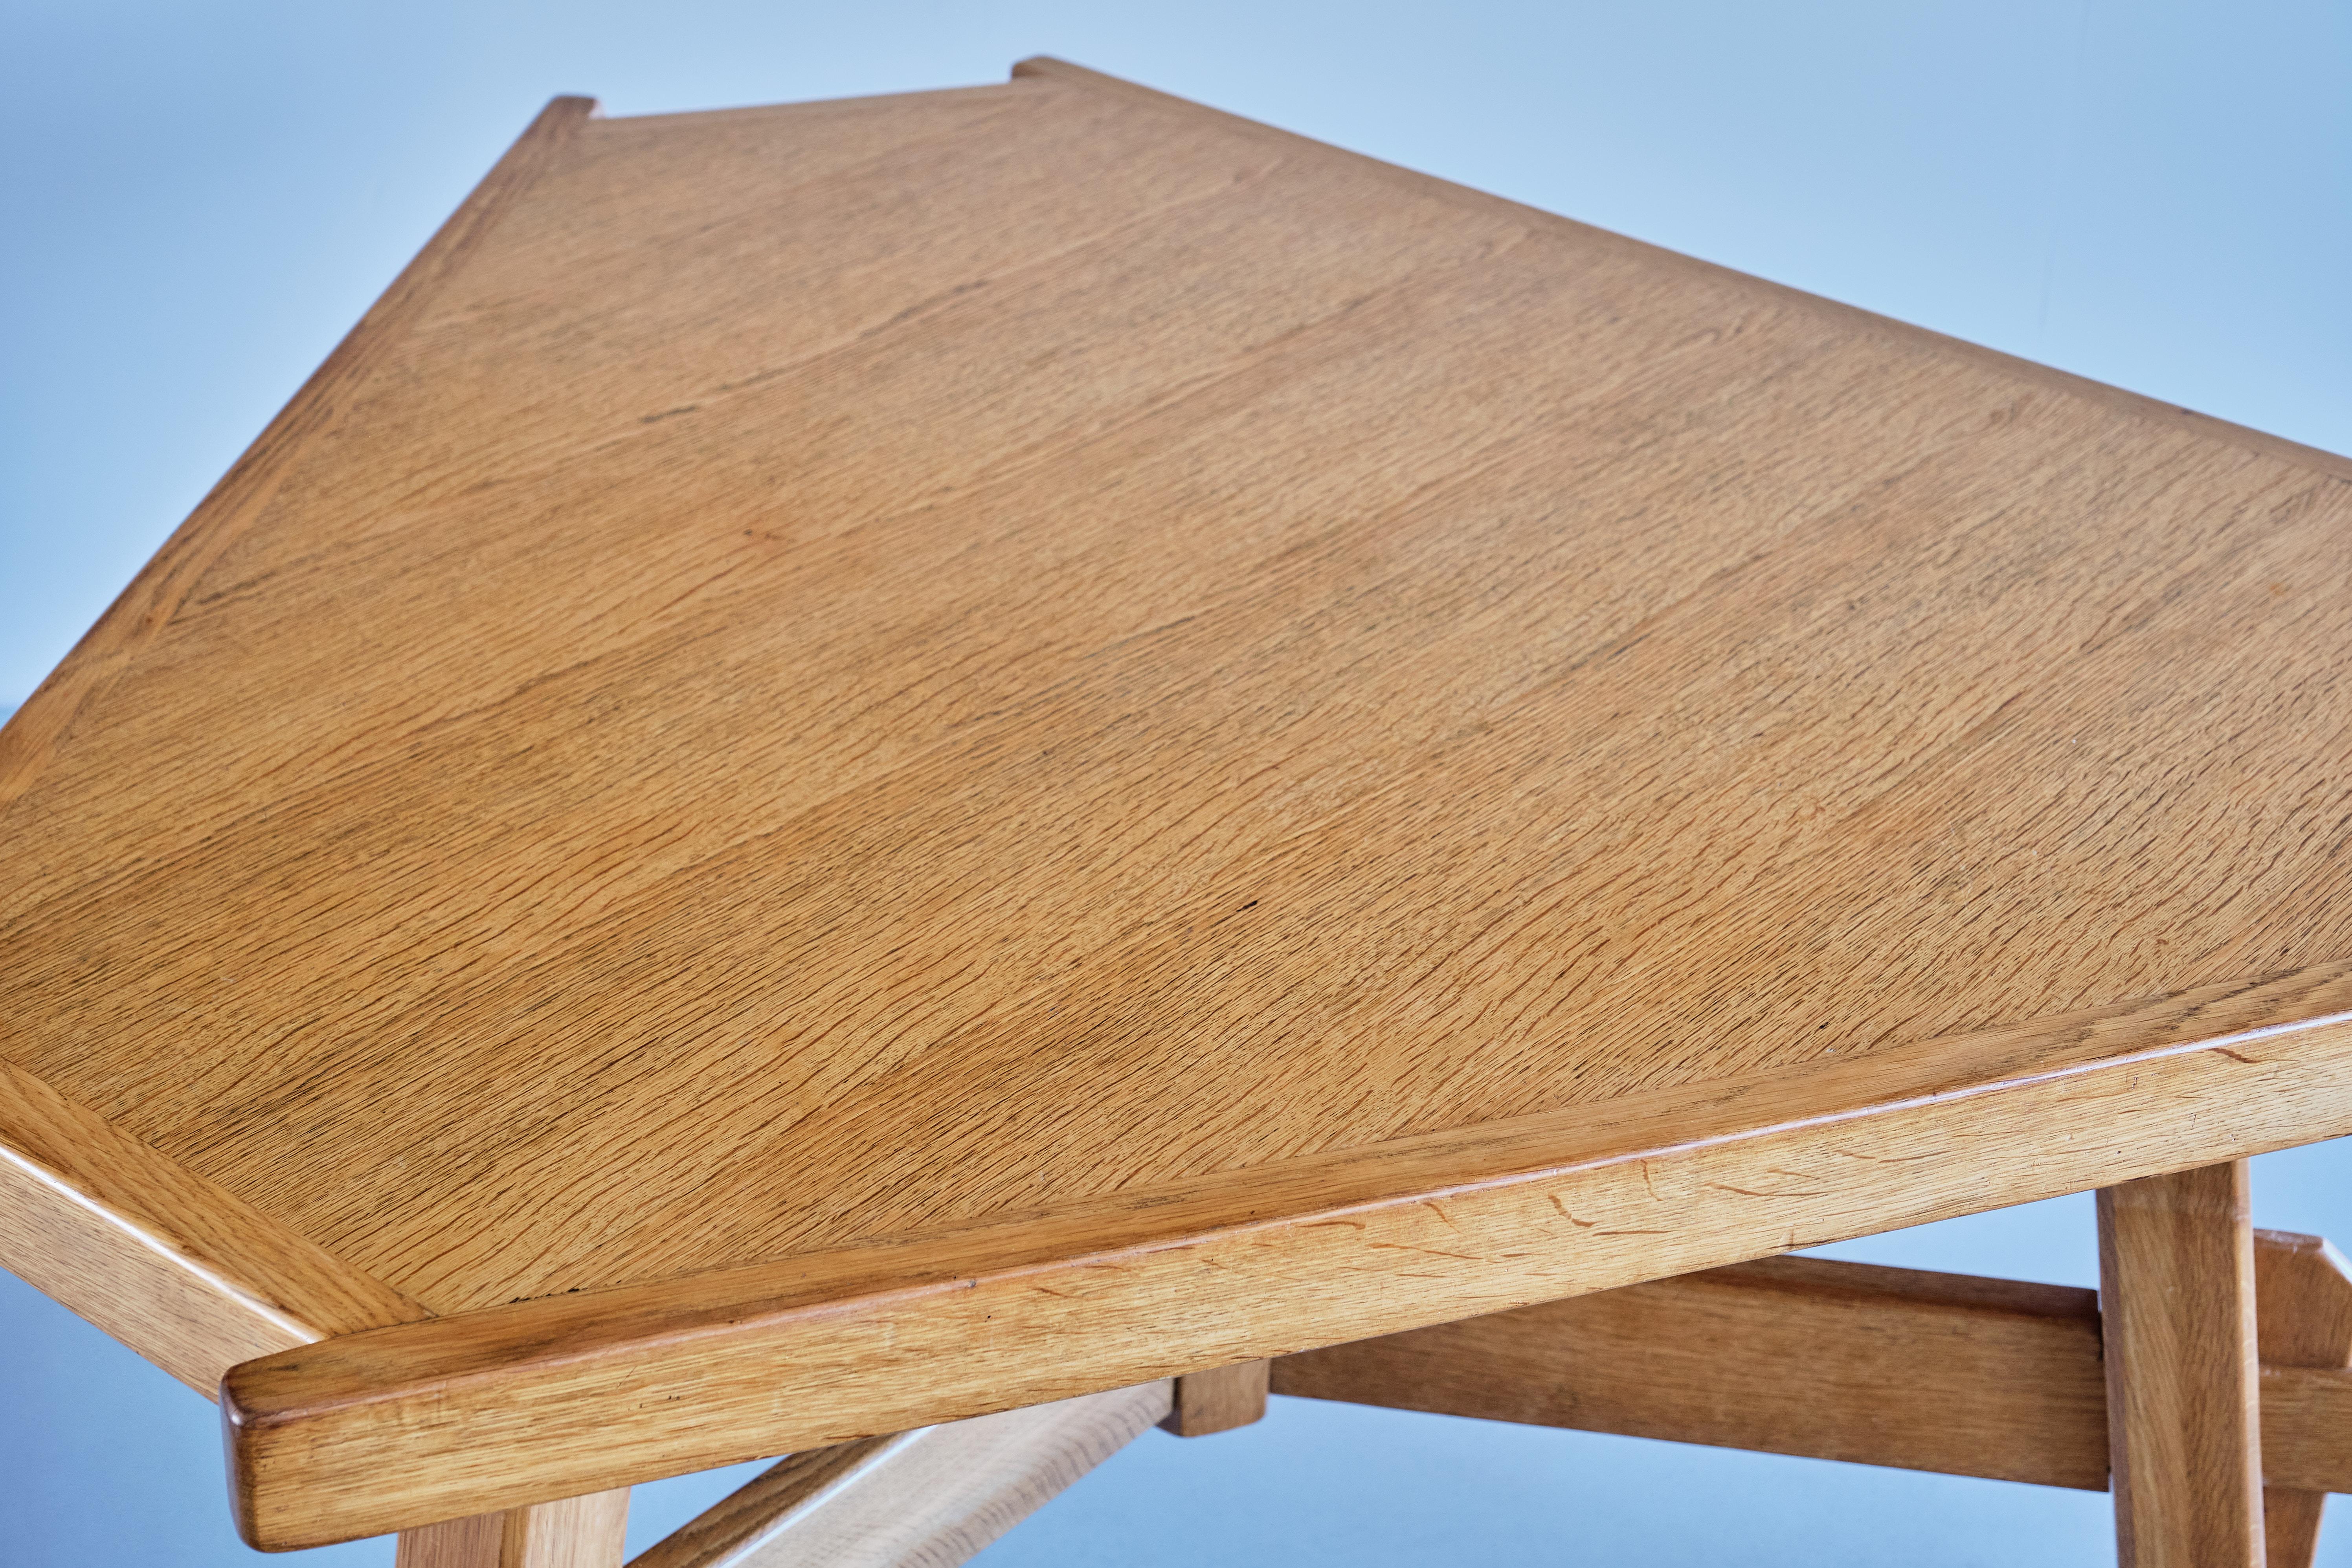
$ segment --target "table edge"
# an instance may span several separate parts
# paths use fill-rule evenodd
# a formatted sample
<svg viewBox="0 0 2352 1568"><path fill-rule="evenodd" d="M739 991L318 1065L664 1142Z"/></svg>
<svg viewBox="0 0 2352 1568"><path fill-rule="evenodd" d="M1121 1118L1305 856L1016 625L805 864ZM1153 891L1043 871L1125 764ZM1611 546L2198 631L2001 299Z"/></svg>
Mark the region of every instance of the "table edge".
<svg viewBox="0 0 2352 1568"><path fill-rule="evenodd" d="M2352 480L2352 455L2333 452L2093 379L1643 240L1247 118L1051 56L1040 55L1021 59L1011 68L1013 79L1040 79L1093 89L1221 124L1230 130L1347 163L1441 200L1592 241L1634 248L1654 262L1764 289L1896 338L1928 344L1981 365L2132 415L2303 466L2336 479Z"/></svg>
<svg viewBox="0 0 2352 1568"><path fill-rule="evenodd" d="M270 1352L429 1316L426 1310L142 1142L13 1063L0 1059L0 1264L209 1399L230 1366Z"/></svg>
<svg viewBox="0 0 2352 1568"><path fill-rule="evenodd" d="M128 668L180 609L209 568L259 514L315 438L337 426L391 345L413 327L436 292L506 211L556 162L597 106L593 99L565 95L549 103L245 451L24 703L0 727L0 815L32 788L77 719Z"/></svg>
<svg viewBox="0 0 2352 1568"><path fill-rule="evenodd" d="M248 1542L270 1549L312 1545L1556 1300L2352 1132L2352 961L1736 1079L1685 1086L1198 1179L957 1232L485 1309L283 1350L230 1370L222 1405L236 1515Z"/></svg>

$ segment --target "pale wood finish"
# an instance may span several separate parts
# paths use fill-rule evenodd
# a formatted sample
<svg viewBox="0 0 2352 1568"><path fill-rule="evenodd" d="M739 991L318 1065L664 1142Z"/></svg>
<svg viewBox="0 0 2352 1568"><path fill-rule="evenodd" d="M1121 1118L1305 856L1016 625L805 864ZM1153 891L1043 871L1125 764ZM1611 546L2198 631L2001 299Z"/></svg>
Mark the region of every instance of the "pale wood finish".
<svg viewBox="0 0 2352 1568"><path fill-rule="evenodd" d="M743 1560L745 1554L760 1548L787 1518L828 1492L836 1483L884 1462L908 1435L895 1434L826 1447L787 1457L634 1559L629 1568L712 1568Z"/></svg>
<svg viewBox="0 0 2352 1568"><path fill-rule="evenodd" d="M1597 1295L1277 1358L1271 1385L1279 1394L2092 1489L2109 1484L2107 1409L2097 1295L2090 1290L1814 1259L1764 1259ZM2352 1490L2352 1370L2264 1364L2262 1371L2261 1452L2270 1498ZM2330 1289L2314 1304L2312 1265L2336 1268L2334 1249L2314 1237L2255 1231L2259 1321L2289 1348L2326 1334L2340 1306Z"/></svg>
<svg viewBox="0 0 2352 1568"><path fill-rule="evenodd" d="M950 1568L974 1554L1165 1415L1171 1406L1170 1384L1160 1382L848 1445L788 1458L632 1562L630 1568Z"/></svg>
<svg viewBox="0 0 2352 1568"><path fill-rule="evenodd" d="M2266 1480L2280 1489L2315 1493L2352 1493L2352 1369L2264 1366L2261 1382L2263 1453Z"/></svg>
<svg viewBox="0 0 2352 1568"><path fill-rule="evenodd" d="M1807 1258L1774 1258L1281 1358L1274 1363L1272 1389L1277 1394L2090 1489L2107 1486L2106 1405L2095 1291Z"/></svg>
<svg viewBox="0 0 2352 1568"><path fill-rule="evenodd" d="M2304 1490L2271 1484L2280 1469L2273 1424L2278 1402L2266 1377L2270 1367L2352 1367L2352 1275L2338 1251L2320 1237L2258 1230L2254 1252L2259 1351L2266 1373L2262 1407L2266 1483L2263 1498L2267 1568L2307 1568L2314 1562L2326 1500L2326 1490Z"/></svg>
<svg viewBox="0 0 2352 1568"><path fill-rule="evenodd" d="M2108 1394L2109 1452L2120 1568L2262 1568L2263 1558L2260 1389L2250 1174L2242 1160L2110 1186L2098 1194L2103 1337Z"/></svg>
<svg viewBox="0 0 2352 1568"><path fill-rule="evenodd" d="M1230 1431L1262 1420L1266 1409L1270 1361L1257 1360L1178 1377L1173 1382L1172 1407L1160 1426L1175 1436L1191 1437Z"/></svg>
<svg viewBox="0 0 2352 1568"><path fill-rule="evenodd" d="M121 1133L107 1121L0 1059L0 1264L121 1341L209 1399L233 1363L332 1335L424 1318L425 1310L180 1165Z"/></svg>
<svg viewBox="0 0 2352 1568"><path fill-rule="evenodd" d="M2281 1120L2352 1101L2346 1022L2271 1023L2335 1014L2347 997L2342 968L1885 1052L1853 1059L1294 1162L1244 1183L1214 1178L990 1227L656 1284L549 1299L350 1336L246 1363L224 1383L235 1506L249 1538L299 1544L793 1450L1184 1372L1603 1289L1867 1231L1979 1210L1991 1190L2021 1202L2117 1177L2253 1152ZM2049 1136L2126 1098L2140 1110L2128 1144Z"/></svg>
<svg viewBox="0 0 2352 1568"><path fill-rule="evenodd" d="M504 1558L501 1568L622 1568L630 1493L626 1487L508 1511L504 1522Z"/></svg>
<svg viewBox="0 0 2352 1568"><path fill-rule="evenodd" d="M2352 645L2351 465L1065 68L1034 64L1010 84L892 99L608 121L559 105L0 739L0 1053L140 1143L439 1319L262 1357L229 1380L239 1519L257 1542L299 1545L1213 1367L2352 1131L2346 651Z"/></svg>
<svg viewBox="0 0 2352 1568"><path fill-rule="evenodd" d="M395 1568L622 1568L630 1494L626 1488L493 1513L477 1515L402 1531L395 1545Z"/></svg>
<svg viewBox="0 0 2352 1568"><path fill-rule="evenodd" d="M0 811L34 785L69 731L93 710L107 689L163 637L231 545L265 509L320 436L333 430L437 290L478 247L502 213L551 162L594 107L593 99L556 97L341 342L61 663L0 729Z"/></svg>
<svg viewBox="0 0 2352 1568"><path fill-rule="evenodd" d="M60 1093L14 1061L0 1058L0 1263L210 1398L228 1366L265 1352L339 1333L430 1315L422 1306ZM594 106L588 99L554 100L41 687L0 729L0 823L79 721L171 626L199 585L322 434L332 429L442 282L473 252L505 207L545 168ZM15 1058L34 1018L0 1016L0 1054ZM14 823L0 827L14 869L41 858L30 840L11 837ZM16 947L0 935L13 963Z"/></svg>
<svg viewBox="0 0 2352 1568"><path fill-rule="evenodd" d="M402 1531L396 1542L394 1568L502 1568L506 1513L493 1511Z"/></svg>
<svg viewBox="0 0 2352 1568"><path fill-rule="evenodd" d="M1493 195L1370 158L1059 58L1037 55L1014 63L1012 77L1071 83L1195 119L1210 119L1236 133L1351 164L1434 199L1524 221L1537 221L1589 240L1635 246L1654 258L1754 286L1760 280L1668 251L1664 251ZM2319 449L1921 328L1891 321L1831 300L1767 285L1826 311L1844 312L1873 325L1895 327L1912 341L1933 344L1942 353L2115 408L2134 417L2245 447L2352 479L2352 456Z"/></svg>

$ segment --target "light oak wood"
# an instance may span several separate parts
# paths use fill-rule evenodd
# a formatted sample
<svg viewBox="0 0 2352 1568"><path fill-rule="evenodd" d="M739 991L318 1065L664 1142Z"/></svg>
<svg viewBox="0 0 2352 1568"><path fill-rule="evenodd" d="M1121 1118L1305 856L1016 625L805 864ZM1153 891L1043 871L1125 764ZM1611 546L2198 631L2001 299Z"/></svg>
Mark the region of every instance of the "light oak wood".
<svg viewBox="0 0 2352 1568"><path fill-rule="evenodd" d="M2262 1568L2263 1559L2261 1389L2249 1171L2242 1160L2105 1187L2098 1194L2103 1338L2108 1393L2109 1451L2119 1563L2126 1568Z"/></svg>
<svg viewBox="0 0 2352 1568"><path fill-rule="evenodd" d="M2261 1378L2262 1441L2266 1480L2280 1489L2315 1493L2352 1493L2352 1369L2264 1366Z"/></svg>
<svg viewBox="0 0 2352 1568"><path fill-rule="evenodd" d="M504 1511L467 1517L400 1532L395 1550L395 1568L622 1568L630 1494L626 1488Z"/></svg>
<svg viewBox="0 0 2352 1568"><path fill-rule="evenodd" d="M1287 1394L2091 1489L2109 1484L2107 1412L2097 1294L2091 1290L1807 1258L1765 1259L1560 1302L1282 1357L1273 1363L1272 1389ZM2262 1370L2262 1455L2271 1495L2352 1490L2352 1370L2267 1365ZM2257 1316L2289 1346L2326 1331L2337 1305L2330 1295L2315 1321L2297 1320L2311 1264L2334 1253L2315 1237L2255 1232L2256 1273L2263 1289Z"/></svg>
<svg viewBox="0 0 2352 1568"><path fill-rule="evenodd" d="M1639 247L1657 261L1755 286L1759 279L1673 252L1654 249L1564 217L1431 175L1402 168L1054 57L1035 55L1013 65L1013 78L1065 82L1194 119L1211 119L1236 134L1354 165L1435 200L1548 226L1591 240ZM1816 310L1845 313L1874 327L1894 327L1914 341L1934 344L1939 352L2110 406L2132 416L2263 451L2352 479L2352 456L2319 449L1906 323L1896 323L1836 301L1800 293Z"/></svg>
<svg viewBox="0 0 2352 1568"><path fill-rule="evenodd" d="M394 1568L502 1568L506 1513L493 1512L438 1522L401 1531L396 1542Z"/></svg>
<svg viewBox="0 0 2352 1568"><path fill-rule="evenodd" d="M1160 1382L847 1445L788 1458L633 1561L629 1568L786 1568L822 1563L827 1568L948 1568L971 1557L1164 1416L1171 1408L1171 1385Z"/></svg>
<svg viewBox="0 0 2352 1568"><path fill-rule="evenodd" d="M895 1434L823 1447L787 1457L631 1561L630 1568L713 1568L741 1562L769 1540L784 1520L830 1492L835 1484L887 1461L908 1435Z"/></svg>
<svg viewBox="0 0 2352 1568"><path fill-rule="evenodd" d="M2269 1568L2309 1568L2315 1559L2326 1498L2325 1490L2300 1490L2273 1484L2282 1466L2274 1425L2282 1416L2266 1373L2272 1367L2352 1367L2352 1274L2336 1250L2321 1237L2257 1230L2254 1251L2259 1352L2266 1374L2262 1404L2265 1479L2263 1504L2265 1553Z"/></svg>
<svg viewBox="0 0 2352 1568"><path fill-rule="evenodd" d="M1262 1420L1266 1409L1270 1361L1257 1360L1178 1377L1172 1383L1172 1407L1160 1426L1178 1436L1200 1436L1233 1430Z"/></svg>
<svg viewBox="0 0 2352 1568"><path fill-rule="evenodd" d="M544 171L595 106L590 98L556 97L341 342L61 663L0 728L0 810L31 787L75 724L95 722L91 713L109 688L163 637L223 555L266 507L320 437L334 428L439 287L478 247L506 208Z"/></svg>
<svg viewBox="0 0 2352 1568"><path fill-rule="evenodd" d="M63 1095L12 1060L0 1060L0 1263L210 1398L228 1366L262 1353L336 1333L430 1315L417 1303ZM42 686L0 728L0 815L36 782L59 743L168 627L222 555L264 508L314 442L348 413L352 398L415 322L419 310L593 109L593 100L555 99ZM0 1025L0 1053L14 1057L31 1015Z"/></svg>
<svg viewBox="0 0 2352 1568"><path fill-rule="evenodd" d="M234 1506L250 1539L299 1544L825 1444L1178 1373L1521 1306L1981 1208L1989 1187L2021 1202L2116 1177L2252 1153L2305 1095L2331 1107L2352 1100L2342 1022L2269 1024L2276 1016L2335 1017L2347 977L2331 970L1817 1066L1290 1163L1243 1183L1219 1177L961 1233L653 1284L542 1300L349 1336L245 1363L223 1384ZM2051 1139L2050 1129L2099 1114L2120 1096L2141 1108L2129 1143Z"/></svg>
<svg viewBox="0 0 2352 1568"><path fill-rule="evenodd" d="M225 1401L242 1526L262 1545L308 1544L1221 1366L2352 1131L2345 661L2352 643L2351 465L1066 68L1031 64L1009 84L888 99L604 121L559 105L0 739L0 1056L348 1269L436 1315L247 1362Z"/></svg>
<svg viewBox="0 0 2352 1568"><path fill-rule="evenodd" d="M623 1488L509 1511L504 1520L504 1560L500 1568L622 1568L630 1492Z"/></svg>
<svg viewBox="0 0 2352 1568"><path fill-rule="evenodd" d="M1281 1358L1274 1363L1272 1389L1277 1394L2089 1489L2107 1487L2106 1404L2095 1291L1808 1258L1773 1258Z"/></svg>
<svg viewBox="0 0 2352 1568"><path fill-rule="evenodd" d="M119 1339L209 1399L233 1363L329 1336L428 1316L422 1308L142 1144L22 1070L0 1059L0 1265Z"/></svg>

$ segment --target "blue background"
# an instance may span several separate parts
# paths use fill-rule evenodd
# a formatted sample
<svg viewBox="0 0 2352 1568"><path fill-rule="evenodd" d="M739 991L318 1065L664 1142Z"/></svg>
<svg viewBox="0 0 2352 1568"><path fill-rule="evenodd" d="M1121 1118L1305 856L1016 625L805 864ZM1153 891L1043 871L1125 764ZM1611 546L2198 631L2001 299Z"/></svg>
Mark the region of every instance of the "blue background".
<svg viewBox="0 0 2352 1568"><path fill-rule="evenodd" d="M1465 183L2326 448L2352 447L2352 6L1973 0L1961 4L1334 5L1198 3L1127 16L1104 5L496 5L145 4L8 0L0 24L0 710L22 700L551 93L589 91L616 115L997 80L1019 56L1047 51ZM990 1565L1507 1563L2051 1564L2112 1561L2105 1497L1280 1400L1260 1426L1191 1443L1150 1434L990 1551ZM200 1565L252 1562L226 1524L212 1407L15 1280L0 1275L0 1563ZM2087 1198L2074 1198L1825 1249L1873 1260L2088 1284L2096 1275ZM2352 1151L2335 1144L2256 1162L2261 1223L2352 1237ZM638 1490L633 1550L733 1485L719 1473ZM301 1554L322 1563L390 1564L389 1542ZM2352 1521L2336 1520L2322 1561L2352 1565Z"/></svg>

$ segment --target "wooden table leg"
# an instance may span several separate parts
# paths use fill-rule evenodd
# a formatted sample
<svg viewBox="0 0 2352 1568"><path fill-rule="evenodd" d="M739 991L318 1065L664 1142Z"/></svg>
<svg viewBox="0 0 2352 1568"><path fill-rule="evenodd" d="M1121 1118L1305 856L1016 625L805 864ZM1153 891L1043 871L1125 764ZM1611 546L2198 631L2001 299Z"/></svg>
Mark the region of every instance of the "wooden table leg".
<svg viewBox="0 0 2352 1568"><path fill-rule="evenodd" d="M2264 1365L2339 1368L2352 1365L2352 1273L2336 1249L2321 1237L2264 1231L2256 1251L2257 1294L2260 1350ZM2264 1531L2269 1568L2311 1568L2326 1493L2280 1487L2264 1488Z"/></svg>
<svg viewBox="0 0 2352 1568"><path fill-rule="evenodd" d="M2263 1568L2255 1291L2248 1167L2237 1162L2120 1184L2098 1193L2102 1311L2109 1410L2110 1457L2120 1568Z"/></svg>
<svg viewBox="0 0 2352 1568"><path fill-rule="evenodd" d="M469 1517L400 1532L397 1542L394 1568L622 1568L630 1489L624 1488L520 1509Z"/></svg>

